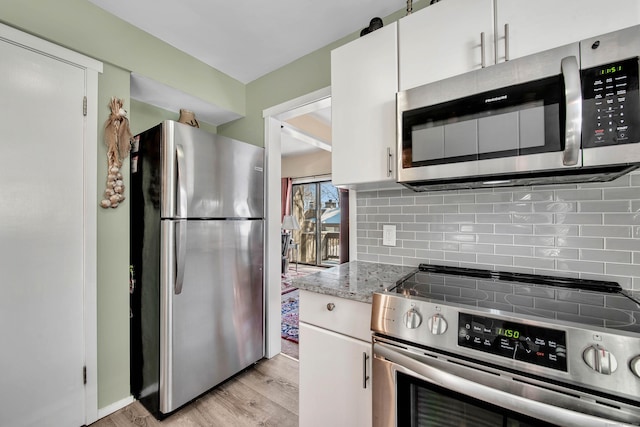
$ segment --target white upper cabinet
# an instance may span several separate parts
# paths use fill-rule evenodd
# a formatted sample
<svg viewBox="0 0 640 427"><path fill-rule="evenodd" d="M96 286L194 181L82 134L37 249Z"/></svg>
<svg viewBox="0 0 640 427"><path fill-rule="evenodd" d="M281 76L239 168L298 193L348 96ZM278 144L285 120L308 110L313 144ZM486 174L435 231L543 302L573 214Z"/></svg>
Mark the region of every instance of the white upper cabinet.
<svg viewBox="0 0 640 427"><path fill-rule="evenodd" d="M482 67L484 54L484 64L489 65L494 63L493 0L444 0L401 19L399 23L399 68L400 72L399 89L404 90L477 69ZM484 35L484 50L481 43L483 33Z"/></svg>
<svg viewBox="0 0 640 427"><path fill-rule="evenodd" d="M535 53L634 25L640 24L640 0L617 0L609 2L597 0L445 0L399 20L399 89L404 90L464 73L482 67L483 62L487 66ZM484 32L484 47L480 41Z"/></svg>
<svg viewBox="0 0 640 427"><path fill-rule="evenodd" d="M397 23L392 23L332 51L331 57L332 113L332 180L334 185L354 187L364 183L386 183L395 182L395 143L396 139L395 110L395 97L398 79L397 68Z"/></svg>
<svg viewBox="0 0 640 427"><path fill-rule="evenodd" d="M506 47L508 47L509 60L578 41L587 38L635 25L640 24L640 2L636 0L617 0L605 2L601 0L496 0L496 44L498 52L498 62L504 62ZM508 24L508 40L505 34L505 24Z"/></svg>

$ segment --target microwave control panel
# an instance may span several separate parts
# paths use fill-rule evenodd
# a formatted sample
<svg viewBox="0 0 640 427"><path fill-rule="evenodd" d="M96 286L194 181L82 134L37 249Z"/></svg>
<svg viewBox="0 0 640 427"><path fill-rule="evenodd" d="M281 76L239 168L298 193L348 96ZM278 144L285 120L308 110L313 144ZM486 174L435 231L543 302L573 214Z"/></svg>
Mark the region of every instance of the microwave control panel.
<svg viewBox="0 0 640 427"><path fill-rule="evenodd" d="M640 125L638 117L640 116L640 96L638 90L638 77L639 70L638 57L583 70L582 71L583 117L582 142L583 148L588 148L637 142L640 141Z"/></svg>

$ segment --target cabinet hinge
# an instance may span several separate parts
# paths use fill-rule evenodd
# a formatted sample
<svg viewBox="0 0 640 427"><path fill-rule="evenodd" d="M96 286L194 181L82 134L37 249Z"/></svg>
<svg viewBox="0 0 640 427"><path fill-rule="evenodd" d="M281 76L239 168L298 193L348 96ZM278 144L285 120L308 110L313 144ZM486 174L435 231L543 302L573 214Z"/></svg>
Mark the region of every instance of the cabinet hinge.
<svg viewBox="0 0 640 427"><path fill-rule="evenodd" d="M83 116L87 116L87 98L85 95L83 98Z"/></svg>
<svg viewBox="0 0 640 427"><path fill-rule="evenodd" d="M85 366L83 366L83 384L87 385L87 367Z"/></svg>

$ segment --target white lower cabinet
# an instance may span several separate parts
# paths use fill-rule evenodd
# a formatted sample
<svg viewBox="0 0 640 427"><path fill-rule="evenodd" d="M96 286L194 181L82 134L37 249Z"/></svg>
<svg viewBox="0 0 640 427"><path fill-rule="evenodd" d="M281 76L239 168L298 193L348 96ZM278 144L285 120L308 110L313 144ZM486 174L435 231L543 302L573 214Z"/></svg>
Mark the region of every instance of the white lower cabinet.
<svg viewBox="0 0 640 427"><path fill-rule="evenodd" d="M352 329L354 324L358 324L361 331L366 330L369 336L370 304L363 303L301 291L300 302L300 332L299 359L300 363L299 404L299 426L304 427L348 426L355 427L372 425L371 354L371 342L349 336L341 332ZM307 313L312 310L316 313L306 316L306 320L321 324L327 321L335 320L330 329L305 322L305 305ZM338 317L346 315L348 326Z"/></svg>

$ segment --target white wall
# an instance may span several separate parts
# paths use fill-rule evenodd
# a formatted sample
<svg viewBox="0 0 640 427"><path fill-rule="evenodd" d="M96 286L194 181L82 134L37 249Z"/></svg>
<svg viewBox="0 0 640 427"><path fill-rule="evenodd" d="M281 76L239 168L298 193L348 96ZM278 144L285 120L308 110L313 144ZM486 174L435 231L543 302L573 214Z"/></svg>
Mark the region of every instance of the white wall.
<svg viewBox="0 0 640 427"><path fill-rule="evenodd" d="M320 175L327 175L331 174L331 153L327 151L321 151L311 154L306 154L282 158L281 175L283 177L289 177L296 178Z"/></svg>

